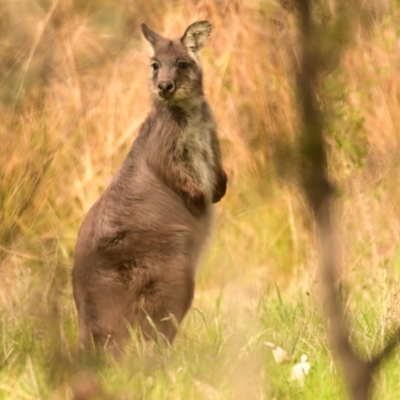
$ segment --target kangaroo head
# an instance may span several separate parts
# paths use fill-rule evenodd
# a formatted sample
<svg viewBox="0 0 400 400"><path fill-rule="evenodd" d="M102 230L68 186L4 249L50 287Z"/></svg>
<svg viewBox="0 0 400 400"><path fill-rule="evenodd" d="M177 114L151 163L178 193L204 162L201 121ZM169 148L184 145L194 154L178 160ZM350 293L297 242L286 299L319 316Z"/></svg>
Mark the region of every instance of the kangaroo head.
<svg viewBox="0 0 400 400"><path fill-rule="evenodd" d="M204 46L211 32L211 24L207 21L199 21L190 25L180 39L171 40L163 37L151 30L144 24L142 24L142 30L145 38L152 46L154 53L151 59L151 91L154 99L163 101L172 102L187 101L202 94L202 71L198 51Z"/></svg>

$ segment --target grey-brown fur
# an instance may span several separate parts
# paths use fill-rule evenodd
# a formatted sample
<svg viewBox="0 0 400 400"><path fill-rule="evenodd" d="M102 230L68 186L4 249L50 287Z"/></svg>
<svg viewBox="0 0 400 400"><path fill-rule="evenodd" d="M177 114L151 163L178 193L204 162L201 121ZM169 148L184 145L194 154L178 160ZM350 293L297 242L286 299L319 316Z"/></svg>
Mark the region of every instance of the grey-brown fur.
<svg viewBox="0 0 400 400"><path fill-rule="evenodd" d="M157 334L149 322L150 317L160 333L171 343L176 333L176 323L180 323L190 306L194 295L196 265L211 227L213 203L217 202L225 195L227 178L221 164L221 155L213 115L202 90L202 70L197 53L207 40L212 27L206 20L191 24L181 39L171 40L161 37L143 24L143 34L153 47L150 84L153 102L152 108L122 166L105 192L90 210L80 230L76 247L73 280L74 297L78 311L81 344L86 347L93 341L96 345L122 347L129 337L127 324L141 331L145 338L154 339Z"/></svg>

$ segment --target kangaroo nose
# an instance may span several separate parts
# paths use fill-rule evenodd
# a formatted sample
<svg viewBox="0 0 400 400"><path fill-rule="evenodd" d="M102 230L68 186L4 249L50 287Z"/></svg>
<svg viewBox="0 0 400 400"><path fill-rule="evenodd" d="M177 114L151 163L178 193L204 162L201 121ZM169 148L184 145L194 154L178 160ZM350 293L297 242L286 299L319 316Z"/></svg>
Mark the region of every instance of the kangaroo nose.
<svg viewBox="0 0 400 400"><path fill-rule="evenodd" d="M168 81L164 82L159 82L157 86L158 90L164 94L169 94L173 92L175 88L174 82L172 81Z"/></svg>

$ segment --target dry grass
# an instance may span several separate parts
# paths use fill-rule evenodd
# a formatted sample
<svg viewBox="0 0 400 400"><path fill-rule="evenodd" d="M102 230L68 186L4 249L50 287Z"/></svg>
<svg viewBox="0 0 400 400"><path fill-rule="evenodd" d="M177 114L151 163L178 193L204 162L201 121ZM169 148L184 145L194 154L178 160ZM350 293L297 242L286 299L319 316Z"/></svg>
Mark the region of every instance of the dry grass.
<svg viewBox="0 0 400 400"><path fill-rule="evenodd" d="M36 360L38 342L50 332L56 332L43 345L51 355L51 342L69 351L76 336L76 321L71 297L70 274L77 232L86 212L102 192L124 158L149 108L147 46L140 36L140 23L144 21L159 33L178 37L192 20L207 19L214 25L210 41L202 52L206 90L217 119L229 181L229 192L220 205L216 230L200 276L195 305L204 310L215 307L221 314L209 316L213 322L223 319L222 336L234 335L236 327L242 339L249 333L239 327L253 318L262 318L262 330L249 332L260 340L270 335L277 340L288 340L295 348L297 339L277 330L286 329L276 301L275 282L280 289L287 315L301 307L301 318L315 323L314 336L303 340L308 350L324 344L316 310L302 297L308 292L318 299L315 251L310 220L294 182L296 168L295 147L296 112L293 102L293 62L296 53L294 17L275 1L182 1L160 2L144 0L116 2L105 0L88 2L77 0L18 0L0 3L0 144L0 269L1 279L0 296L2 336L2 365L9 363L8 378L0 379L0 393L24 391L12 377L18 377L19 361L26 350ZM394 2L388 14L374 20L368 32L359 27L337 67L321 83L321 106L331 111L326 135L330 150L331 174L339 189L337 221L342 240L343 290L347 308L355 313L364 353L379 345L387 330L400 319L398 306L400 263L399 117L400 46L398 25L400 9ZM220 393L246 392L246 379L235 376L251 361L227 372L236 383L223 382ZM36 362L25 377L33 399L36 389L46 384L33 379L45 380ZM198 320L193 313L185 324L183 340L208 338L194 333ZM53 398L64 398L69 390L57 388ZM381 389L390 387L393 378L383 377ZM261 398L262 389L253 387L254 398ZM329 366L330 354L320 362ZM254 365L262 365L264 359L257 358ZM298 334L306 334L300 322ZM277 398L287 398L271 389Z"/></svg>

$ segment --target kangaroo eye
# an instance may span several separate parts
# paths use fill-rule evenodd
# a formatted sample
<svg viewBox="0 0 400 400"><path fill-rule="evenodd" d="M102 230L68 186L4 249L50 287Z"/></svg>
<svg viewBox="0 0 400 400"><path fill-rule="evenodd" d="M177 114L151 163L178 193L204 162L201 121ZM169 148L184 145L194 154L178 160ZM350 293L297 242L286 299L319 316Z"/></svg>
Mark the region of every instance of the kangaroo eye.
<svg viewBox="0 0 400 400"><path fill-rule="evenodd" d="M188 62L180 62L179 61L178 66L180 69L184 69L188 68L189 64Z"/></svg>
<svg viewBox="0 0 400 400"><path fill-rule="evenodd" d="M160 67L158 63L152 63L151 66L154 71L157 71L159 68Z"/></svg>

